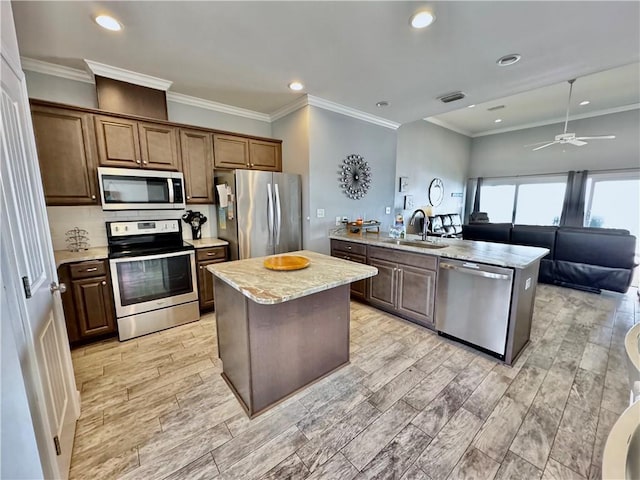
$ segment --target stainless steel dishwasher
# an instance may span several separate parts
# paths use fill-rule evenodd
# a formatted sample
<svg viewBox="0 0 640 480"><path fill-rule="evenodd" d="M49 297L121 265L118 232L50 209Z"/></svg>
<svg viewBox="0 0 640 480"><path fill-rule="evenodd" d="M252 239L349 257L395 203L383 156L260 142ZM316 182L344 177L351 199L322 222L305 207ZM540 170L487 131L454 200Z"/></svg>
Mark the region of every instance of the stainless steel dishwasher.
<svg viewBox="0 0 640 480"><path fill-rule="evenodd" d="M437 290L436 317L436 329L442 333L486 350L504 359L513 279L512 269L461 261L442 259L440 263Z"/></svg>

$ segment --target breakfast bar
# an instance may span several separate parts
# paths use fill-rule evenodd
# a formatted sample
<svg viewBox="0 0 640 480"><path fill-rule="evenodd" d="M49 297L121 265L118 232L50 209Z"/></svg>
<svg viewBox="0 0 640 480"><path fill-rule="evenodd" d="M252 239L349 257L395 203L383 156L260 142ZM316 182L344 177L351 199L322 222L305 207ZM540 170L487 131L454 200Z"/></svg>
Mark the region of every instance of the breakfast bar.
<svg viewBox="0 0 640 480"><path fill-rule="evenodd" d="M377 268L303 250L286 254L305 257L310 263L300 270L278 271L265 268L264 261L272 257L262 257L211 265L206 268L214 275L218 347L223 366L223 376L250 417L254 417L309 384L331 373L349 362L349 323L350 319L349 284L376 275Z"/></svg>

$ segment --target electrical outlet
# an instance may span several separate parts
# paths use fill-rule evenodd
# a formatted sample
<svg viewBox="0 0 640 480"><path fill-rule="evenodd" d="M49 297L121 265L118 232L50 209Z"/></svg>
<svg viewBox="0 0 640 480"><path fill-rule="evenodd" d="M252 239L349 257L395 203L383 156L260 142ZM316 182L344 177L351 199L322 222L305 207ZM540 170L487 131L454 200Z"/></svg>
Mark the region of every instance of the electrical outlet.
<svg viewBox="0 0 640 480"><path fill-rule="evenodd" d="M386 207L385 210L385 214L390 214L391 212L391 207Z"/></svg>
<svg viewBox="0 0 640 480"><path fill-rule="evenodd" d="M342 222L342 218L340 216L336 216L335 221L336 226L340 226Z"/></svg>
<svg viewBox="0 0 640 480"><path fill-rule="evenodd" d="M325 210L323 209L317 209L317 218L324 218L325 216Z"/></svg>

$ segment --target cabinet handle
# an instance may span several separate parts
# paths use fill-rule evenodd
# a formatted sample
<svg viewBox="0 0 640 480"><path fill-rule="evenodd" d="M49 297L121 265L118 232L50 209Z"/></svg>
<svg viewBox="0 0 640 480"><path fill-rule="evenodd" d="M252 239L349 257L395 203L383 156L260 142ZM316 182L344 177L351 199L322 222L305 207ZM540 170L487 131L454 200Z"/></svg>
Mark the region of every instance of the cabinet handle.
<svg viewBox="0 0 640 480"><path fill-rule="evenodd" d="M186 197L187 199L191 199L191 196L187 195Z"/></svg>
<svg viewBox="0 0 640 480"><path fill-rule="evenodd" d="M140 160L136 160L136 163L139 164L142 162Z"/></svg>
<svg viewBox="0 0 640 480"><path fill-rule="evenodd" d="M91 198L91 199L95 200L96 199L96 195L92 195Z"/></svg>
<svg viewBox="0 0 640 480"><path fill-rule="evenodd" d="M208 251L207 256L213 256L217 255L217 252L209 252Z"/></svg>
<svg viewBox="0 0 640 480"><path fill-rule="evenodd" d="M106 287L107 283L106 281L102 281L101 283L104 287L105 285Z"/></svg>
<svg viewBox="0 0 640 480"><path fill-rule="evenodd" d="M202 270L203 268L203 266L199 266L199 269Z"/></svg>
<svg viewBox="0 0 640 480"><path fill-rule="evenodd" d="M352 250L352 246L347 246L347 248L348 250Z"/></svg>
<svg viewBox="0 0 640 480"><path fill-rule="evenodd" d="M90 272L97 271L98 268L96 267L91 267L93 268L89 268L85 269L86 272Z"/></svg>
<svg viewBox="0 0 640 480"><path fill-rule="evenodd" d="M147 161L143 161L143 164L147 165L145 164L149 163Z"/></svg>

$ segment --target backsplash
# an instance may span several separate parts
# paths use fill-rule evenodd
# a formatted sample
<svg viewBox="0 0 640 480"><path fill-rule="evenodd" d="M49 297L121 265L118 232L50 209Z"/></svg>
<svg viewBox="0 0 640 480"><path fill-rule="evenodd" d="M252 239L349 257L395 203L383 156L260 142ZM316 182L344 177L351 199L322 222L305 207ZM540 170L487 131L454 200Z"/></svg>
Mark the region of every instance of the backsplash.
<svg viewBox="0 0 640 480"><path fill-rule="evenodd" d="M136 211L103 211L100 206L48 206L47 211L54 250L67 250L66 232L74 227L78 227L88 232L90 247L107 246L107 240L105 222L110 221L139 220L155 220L180 218L186 210L158 210ZM216 218L216 206L212 205L189 205L187 209L199 212L206 216L208 220L202 227L202 238L217 237ZM188 224L182 221L183 237L186 241L191 239L191 230Z"/></svg>

